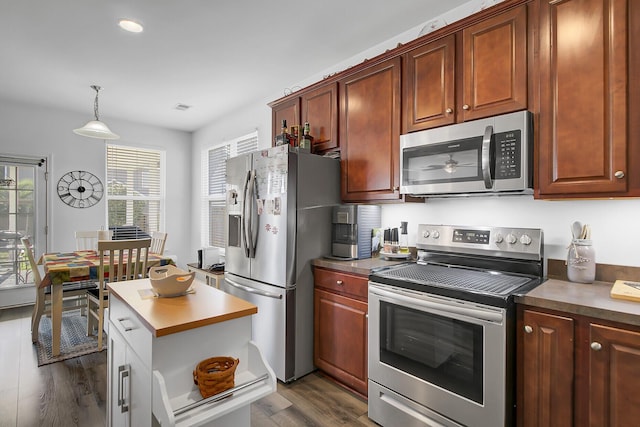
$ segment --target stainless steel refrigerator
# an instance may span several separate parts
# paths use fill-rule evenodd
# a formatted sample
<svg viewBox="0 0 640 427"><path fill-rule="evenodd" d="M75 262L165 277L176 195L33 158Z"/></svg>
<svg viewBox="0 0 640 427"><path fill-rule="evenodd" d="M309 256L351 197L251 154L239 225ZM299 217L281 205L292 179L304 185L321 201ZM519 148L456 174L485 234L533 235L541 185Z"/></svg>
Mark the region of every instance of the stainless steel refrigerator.
<svg viewBox="0 0 640 427"><path fill-rule="evenodd" d="M259 312L252 317L253 337L280 381L289 382L313 371L313 278L310 259L331 254L332 207L340 203L340 173L338 160L305 153L299 153L285 144L227 160L226 192L227 214L226 220L227 242L225 257L225 279L221 287L225 291L255 304Z"/></svg>

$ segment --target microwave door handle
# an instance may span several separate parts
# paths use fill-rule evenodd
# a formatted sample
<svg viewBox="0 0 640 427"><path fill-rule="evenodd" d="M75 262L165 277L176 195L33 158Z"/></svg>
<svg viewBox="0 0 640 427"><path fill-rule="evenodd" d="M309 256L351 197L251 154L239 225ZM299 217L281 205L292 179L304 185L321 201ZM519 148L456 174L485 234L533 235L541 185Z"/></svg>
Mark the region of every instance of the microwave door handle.
<svg viewBox="0 0 640 427"><path fill-rule="evenodd" d="M249 244L247 231L248 225L248 218L250 211L250 204L251 200L248 198L249 186L251 171L248 171L243 188L243 206L242 219L243 223L241 227L241 231L242 239L244 247L245 255L248 259L249 255Z"/></svg>
<svg viewBox="0 0 640 427"><path fill-rule="evenodd" d="M489 124L485 129L485 131L482 142L482 173L485 186L486 189L493 189L493 184L491 176L490 154L491 142L491 137L493 133L493 127Z"/></svg>

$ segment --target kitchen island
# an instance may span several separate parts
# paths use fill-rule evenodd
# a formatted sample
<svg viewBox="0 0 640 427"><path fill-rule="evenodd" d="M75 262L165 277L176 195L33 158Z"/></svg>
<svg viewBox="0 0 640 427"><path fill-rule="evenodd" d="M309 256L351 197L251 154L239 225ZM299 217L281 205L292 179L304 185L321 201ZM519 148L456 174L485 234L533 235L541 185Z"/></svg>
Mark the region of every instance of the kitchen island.
<svg viewBox="0 0 640 427"><path fill-rule="evenodd" d="M108 426L124 425L147 426L160 424L164 426L217 425L250 426L250 403L275 391L276 387L275 375L263 358L259 349L251 340L251 316L258 311L254 305L195 280L189 294L173 298L158 298L153 295L149 279L111 283L110 290L108 364ZM240 359L235 374L235 387L233 395L217 401L204 400L194 382L193 370L200 361L215 356L227 356Z"/></svg>

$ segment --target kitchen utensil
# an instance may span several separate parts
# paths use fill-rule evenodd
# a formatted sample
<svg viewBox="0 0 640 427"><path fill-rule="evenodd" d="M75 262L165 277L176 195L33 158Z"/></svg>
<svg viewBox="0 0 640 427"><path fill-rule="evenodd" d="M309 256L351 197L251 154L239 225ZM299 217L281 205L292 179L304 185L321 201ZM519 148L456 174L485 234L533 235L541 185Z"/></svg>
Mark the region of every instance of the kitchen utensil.
<svg viewBox="0 0 640 427"><path fill-rule="evenodd" d="M583 226L579 221L574 221L571 227L573 240L574 239L580 239L581 237Z"/></svg>

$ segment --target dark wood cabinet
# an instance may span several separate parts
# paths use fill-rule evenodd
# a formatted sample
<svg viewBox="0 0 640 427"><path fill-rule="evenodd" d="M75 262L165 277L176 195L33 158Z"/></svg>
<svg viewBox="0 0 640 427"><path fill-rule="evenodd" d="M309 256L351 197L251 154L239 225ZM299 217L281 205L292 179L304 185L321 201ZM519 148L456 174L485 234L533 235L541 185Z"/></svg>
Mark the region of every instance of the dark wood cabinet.
<svg viewBox="0 0 640 427"><path fill-rule="evenodd" d="M275 145L275 136L281 133L281 129L282 119L286 120L290 132L292 126L300 126L300 97L294 97L292 98L286 98L271 105L272 109L272 133L271 146Z"/></svg>
<svg viewBox="0 0 640 427"><path fill-rule="evenodd" d="M518 396L519 417L522 421L521 426L564 426L571 427L573 423L573 392L574 326L573 319L524 309L520 328L523 348L521 361L523 375L522 382L522 391Z"/></svg>
<svg viewBox="0 0 640 427"><path fill-rule="evenodd" d="M629 0L568 0L560 1L540 0L538 21L539 45L539 84L540 102L537 144L539 153L539 195L566 197L606 196L626 195L631 165L628 160L630 139L638 140L638 135L628 135L628 111L629 107L628 67L638 67L637 60L635 64L629 62L629 43L639 43L629 39L628 25L638 27L638 18L629 16L630 9L637 15L638 8L632 9Z"/></svg>
<svg viewBox="0 0 640 427"><path fill-rule="evenodd" d="M589 364L588 371L589 385L588 406L583 409L588 410L590 426L627 426L637 425L640 419L640 395L638 391L638 380L640 376L640 333L619 328L605 326L594 323L589 323Z"/></svg>
<svg viewBox="0 0 640 427"><path fill-rule="evenodd" d="M339 81L340 113L341 185L341 194L343 202L394 201L401 199L399 189L399 149L400 121L401 61L400 57L395 57L366 68Z"/></svg>
<svg viewBox="0 0 640 427"><path fill-rule="evenodd" d="M321 153L339 148L338 137L338 94L337 83L334 82L301 94L301 125L308 121L310 125L310 135L314 138L311 150L314 153Z"/></svg>
<svg viewBox="0 0 640 427"><path fill-rule="evenodd" d="M513 9L470 26L457 33L452 34L419 47L405 54L405 68L403 76L403 133L527 109L527 5L522 5Z"/></svg>
<svg viewBox="0 0 640 427"><path fill-rule="evenodd" d="M583 316L529 307L518 307L518 426L633 426L640 417L640 395L637 391L637 380L640 376L640 328Z"/></svg>
<svg viewBox="0 0 640 427"><path fill-rule="evenodd" d="M526 109L527 103L527 5L523 5L483 21L462 30L463 51L462 56L463 75L462 108L460 122Z"/></svg>
<svg viewBox="0 0 640 427"><path fill-rule="evenodd" d="M443 38L427 44L405 54L405 68L403 76L403 133L455 123L455 41L457 37L453 34Z"/></svg>
<svg viewBox="0 0 640 427"><path fill-rule="evenodd" d="M367 365L368 361L367 338L367 292L368 280L366 276L358 276L315 267L314 272L315 289L314 294L314 365L346 387L366 398L368 376Z"/></svg>

